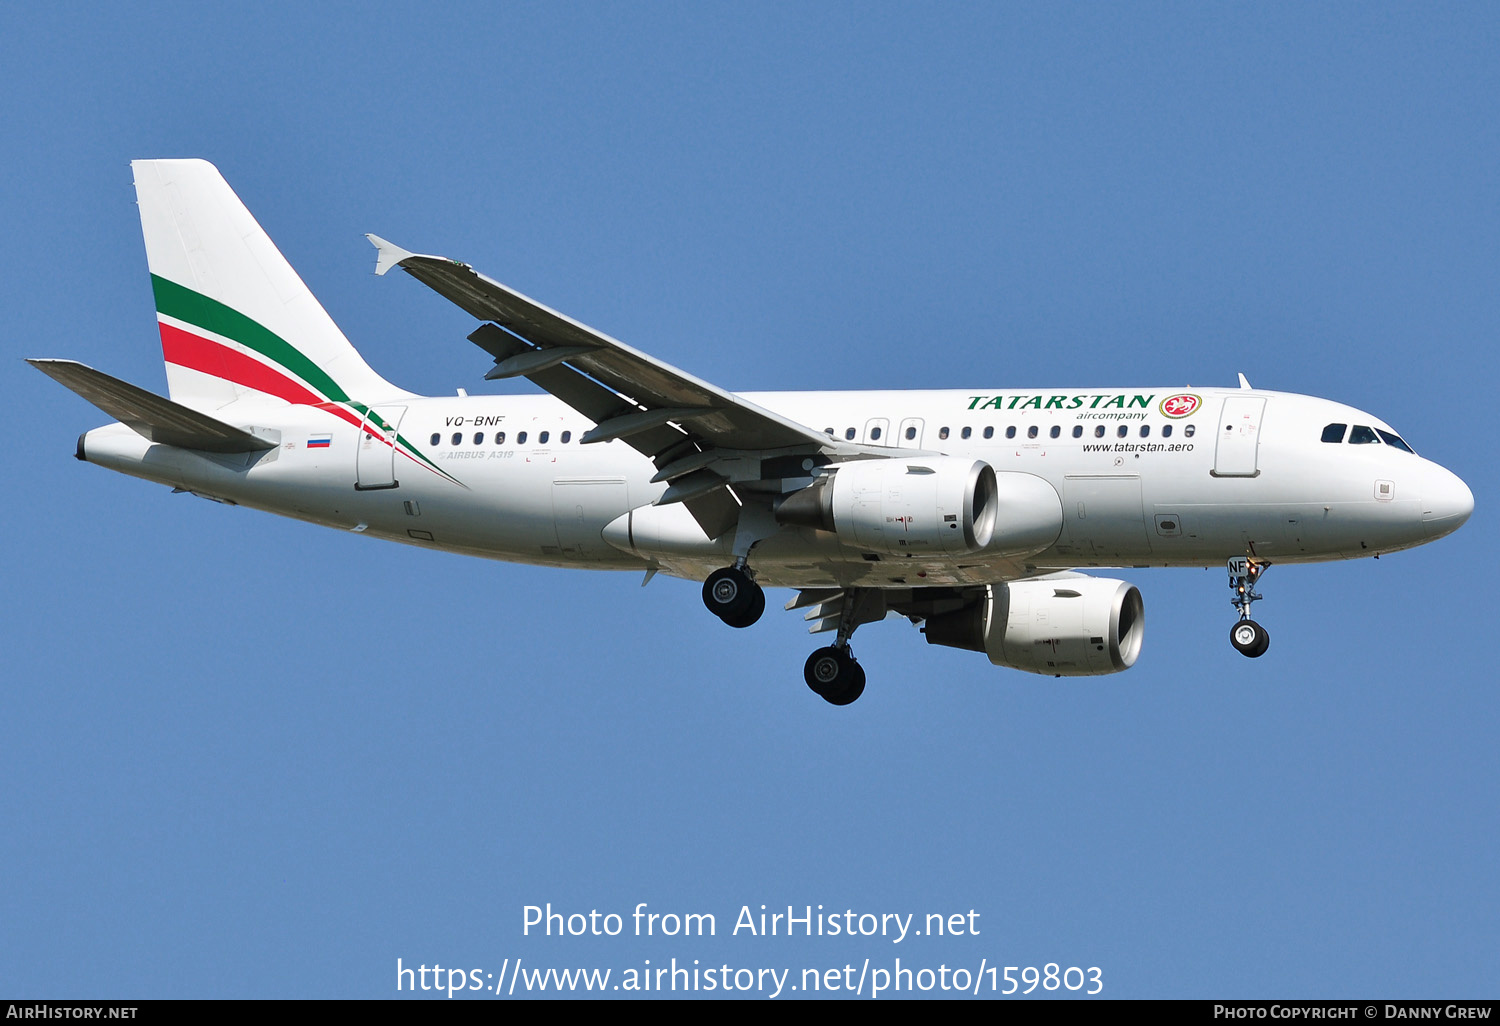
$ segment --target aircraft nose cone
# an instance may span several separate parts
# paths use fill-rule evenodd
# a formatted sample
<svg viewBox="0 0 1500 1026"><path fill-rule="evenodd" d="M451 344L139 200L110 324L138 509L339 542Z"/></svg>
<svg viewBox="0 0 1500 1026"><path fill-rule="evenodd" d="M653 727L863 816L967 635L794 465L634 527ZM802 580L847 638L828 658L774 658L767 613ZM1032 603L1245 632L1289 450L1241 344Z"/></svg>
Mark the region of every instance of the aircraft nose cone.
<svg viewBox="0 0 1500 1026"><path fill-rule="evenodd" d="M1431 465L1422 483L1422 517L1424 525L1445 534L1457 529L1471 516L1474 506L1473 493L1458 476L1437 465Z"/></svg>

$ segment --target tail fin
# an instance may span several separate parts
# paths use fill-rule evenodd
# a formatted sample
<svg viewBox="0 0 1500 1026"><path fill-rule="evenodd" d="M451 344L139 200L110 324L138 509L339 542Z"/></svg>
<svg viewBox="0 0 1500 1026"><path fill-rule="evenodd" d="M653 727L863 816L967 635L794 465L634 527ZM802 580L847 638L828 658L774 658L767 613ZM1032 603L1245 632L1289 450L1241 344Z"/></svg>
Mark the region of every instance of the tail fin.
<svg viewBox="0 0 1500 1026"><path fill-rule="evenodd" d="M294 403L338 403L358 406L408 395L376 374L364 361L212 164L191 160L135 160L132 165L161 335L171 399L200 408L216 409L247 396L263 394Z"/></svg>

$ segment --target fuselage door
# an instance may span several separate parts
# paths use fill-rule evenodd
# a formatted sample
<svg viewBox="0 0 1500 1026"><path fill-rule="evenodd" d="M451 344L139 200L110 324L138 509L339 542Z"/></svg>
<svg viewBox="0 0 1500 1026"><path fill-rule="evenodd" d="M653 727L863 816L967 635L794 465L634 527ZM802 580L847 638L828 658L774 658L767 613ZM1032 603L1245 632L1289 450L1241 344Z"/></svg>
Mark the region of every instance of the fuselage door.
<svg viewBox="0 0 1500 1026"><path fill-rule="evenodd" d="M377 406L369 409L361 426L357 444L356 469L356 490L366 490L398 487L394 469L399 424L406 411L405 406Z"/></svg>
<svg viewBox="0 0 1500 1026"><path fill-rule="evenodd" d="M901 422L897 438L897 446L904 448L920 448L922 443L923 427L923 420L919 418L907 418Z"/></svg>
<svg viewBox="0 0 1500 1026"><path fill-rule="evenodd" d="M1252 396L1231 396L1225 400L1219 422L1213 477L1254 477L1258 475L1257 457L1259 437L1266 398Z"/></svg>

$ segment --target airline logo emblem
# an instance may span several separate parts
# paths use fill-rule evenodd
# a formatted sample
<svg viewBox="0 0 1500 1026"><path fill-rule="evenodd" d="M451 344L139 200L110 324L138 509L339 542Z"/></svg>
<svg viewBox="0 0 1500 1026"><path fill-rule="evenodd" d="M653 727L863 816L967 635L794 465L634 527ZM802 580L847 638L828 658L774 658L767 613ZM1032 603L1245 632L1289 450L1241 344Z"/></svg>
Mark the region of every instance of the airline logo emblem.
<svg viewBox="0 0 1500 1026"><path fill-rule="evenodd" d="M1202 404L1202 398L1196 394L1182 393L1164 398L1160 404L1160 412L1166 417L1173 419L1180 419L1191 415L1199 410Z"/></svg>

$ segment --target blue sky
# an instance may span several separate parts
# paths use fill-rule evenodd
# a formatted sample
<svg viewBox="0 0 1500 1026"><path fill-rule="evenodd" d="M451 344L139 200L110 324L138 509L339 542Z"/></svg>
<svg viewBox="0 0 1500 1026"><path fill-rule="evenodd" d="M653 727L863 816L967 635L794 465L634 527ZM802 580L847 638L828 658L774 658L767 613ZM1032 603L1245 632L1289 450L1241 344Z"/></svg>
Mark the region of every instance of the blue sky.
<svg viewBox="0 0 1500 1026"><path fill-rule="evenodd" d="M21 997L395 996L396 961L499 973L502 962L623 970L667 963L789 968L1016 965L1100 966L1107 997L1495 996L1500 887L1495 872L1499 717L1494 686L1494 341L1500 333L1500 15L1492 5L544 5L7 6L0 14L4 266L12 497L3 606L5 740L0 755L0 993ZM999 670L976 654L933 648L898 620L862 628L854 641L871 683L860 703L836 710L807 693L799 670L813 644L791 613L733 632L705 614L693 583L495 564L389 545L193 499L73 461L74 438L103 418L20 360L62 356L165 390L128 160L180 155L214 161L373 366L415 391L486 390L468 316L405 278L376 279L364 231L458 258L691 373L734 389L1228 385L1241 370L1258 386L1332 397L1378 414L1473 487L1477 513L1456 537L1377 561L1271 570L1257 612L1274 643L1255 663L1232 652L1222 571L1129 571L1147 601L1146 648L1128 674L1066 682ZM908 914L979 912L978 936L890 940L729 936L740 906ZM715 914L713 939L523 937L523 906Z"/></svg>

